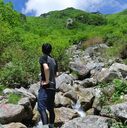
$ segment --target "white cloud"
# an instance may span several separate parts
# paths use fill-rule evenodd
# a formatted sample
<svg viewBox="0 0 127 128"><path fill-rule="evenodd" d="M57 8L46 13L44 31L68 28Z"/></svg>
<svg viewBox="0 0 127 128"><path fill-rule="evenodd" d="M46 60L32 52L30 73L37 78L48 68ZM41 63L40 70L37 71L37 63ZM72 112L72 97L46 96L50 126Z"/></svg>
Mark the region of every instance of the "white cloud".
<svg viewBox="0 0 127 128"><path fill-rule="evenodd" d="M103 0L62 0L64 1L58 0L28 0L25 5L25 8L21 11L25 14L27 14L33 11L34 11L36 16L39 16L41 14L46 13L50 11L56 10L60 10L64 9L68 7L73 7L79 9L81 9L87 11L99 11L100 9L106 7L104 6L109 6L113 8L116 8L116 10L121 10L127 8L127 4L122 4L116 0L109 0L111 1Z"/></svg>
<svg viewBox="0 0 127 128"><path fill-rule="evenodd" d="M36 16L39 16L40 14L55 10L59 10L64 9L67 7L74 7L76 6L74 0L62 0L64 1L56 0L28 0L28 2L24 5L26 6L24 10L23 8L23 13L27 14L28 13L32 11L35 11L36 12Z"/></svg>

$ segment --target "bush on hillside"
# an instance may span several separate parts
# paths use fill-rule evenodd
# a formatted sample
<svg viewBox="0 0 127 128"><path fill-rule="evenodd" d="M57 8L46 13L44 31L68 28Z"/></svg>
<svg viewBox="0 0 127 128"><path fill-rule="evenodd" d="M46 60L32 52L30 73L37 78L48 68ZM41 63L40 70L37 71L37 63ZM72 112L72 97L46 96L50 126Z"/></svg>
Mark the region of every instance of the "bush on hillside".
<svg viewBox="0 0 127 128"><path fill-rule="evenodd" d="M82 43L82 49L85 49L91 46L103 43L103 38L101 37L93 37L95 38L91 38L83 42Z"/></svg>
<svg viewBox="0 0 127 128"><path fill-rule="evenodd" d="M111 54L107 54L108 56L113 55L119 55L120 52L124 44L127 40L126 36L127 20L125 15L116 14L110 15L92 14L79 10L72 8L68 8L64 10L50 12L41 17L25 17L24 15L20 14L12 9L12 4L9 3L4 5L3 0L0 0L0 52L0 69L1 67L0 74L0 83L3 83L3 85L10 84L18 83L21 85L28 85L38 80L38 73L40 72L39 67L38 60L41 53L41 48L42 42L50 42L53 46L53 55L59 63L60 69L66 71L67 67L68 56L65 55L65 51L69 46L73 44L77 44L84 40L86 47L90 46L102 41L101 37L104 37L104 41L113 47L108 49ZM73 29L66 29L66 21L70 16L76 23ZM121 39L125 39L124 43ZM12 66L7 66L12 63ZM99 38L92 38L97 37Z"/></svg>
<svg viewBox="0 0 127 128"><path fill-rule="evenodd" d="M98 26L106 24L106 19L103 15L99 14L95 14L85 13L87 14L83 14L76 17L77 21L83 23L83 24L94 25Z"/></svg>
<svg viewBox="0 0 127 128"><path fill-rule="evenodd" d="M120 53L120 57L123 59L127 59L127 45L125 45L121 51Z"/></svg>

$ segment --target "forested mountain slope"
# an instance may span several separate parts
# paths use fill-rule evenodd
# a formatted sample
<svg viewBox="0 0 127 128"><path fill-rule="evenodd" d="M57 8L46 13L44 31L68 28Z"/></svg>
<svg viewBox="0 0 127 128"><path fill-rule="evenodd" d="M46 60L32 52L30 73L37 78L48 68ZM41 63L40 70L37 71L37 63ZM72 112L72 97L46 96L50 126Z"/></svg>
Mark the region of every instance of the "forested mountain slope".
<svg viewBox="0 0 127 128"><path fill-rule="evenodd" d="M81 49L84 49L89 46L98 43L106 43L110 48L104 53L106 57L113 57L115 56L120 57L127 63L127 18L127 10L116 14L109 15L105 15L98 13L89 13L79 10L72 8L68 8L64 10L59 11L55 11L44 14L38 17L29 17L19 13L13 10L13 5L10 3L4 4L2 0L0 0L0 60L0 78L1 84L8 85L16 83L23 85L28 85L34 82L38 79L39 68L38 59L41 54L41 47L42 43L46 42L50 42L53 46L54 50L52 55L58 60L59 66L62 71L67 69L63 66L67 61L67 56L64 56L65 52L63 51L71 45L81 43Z"/></svg>

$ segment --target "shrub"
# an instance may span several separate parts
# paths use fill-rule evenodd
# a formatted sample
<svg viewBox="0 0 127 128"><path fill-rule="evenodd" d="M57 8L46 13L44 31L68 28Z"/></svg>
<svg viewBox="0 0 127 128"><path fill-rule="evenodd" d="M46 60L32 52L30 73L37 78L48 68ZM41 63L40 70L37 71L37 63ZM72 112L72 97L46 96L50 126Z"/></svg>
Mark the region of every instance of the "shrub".
<svg viewBox="0 0 127 128"><path fill-rule="evenodd" d="M112 82L112 83L108 83L102 84L104 83L97 85L101 88L111 85L109 84L113 85L112 84L115 86L115 91L111 97L108 96L103 93L102 94L100 98L101 104L104 105L110 104L113 103L113 104L116 103L123 102L123 99L121 99L121 96L125 95L126 93L127 95L127 81L122 80L118 79L114 79Z"/></svg>
<svg viewBox="0 0 127 128"><path fill-rule="evenodd" d="M0 94L1 96L3 91L6 87L4 85L0 85Z"/></svg>
<svg viewBox="0 0 127 128"><path fill-rule="evenodd" d="M122 49L120 53L120 57L123 59L127 59L127 45L125 45Z"/></svg>
<svg viewBox="0 0 127 128"><path fill-rule="evenodd" d="M82 24L95 25L97 26L106 24L106 19L103 15L99 14L94 14L86 13L82 13L84 14L79 14L81 15L76 16L76 20L79 22L84 23Z"/></svg>
<svg viewBox="0 0 127 128"><path fill-rule="evenodd" d="M127 124L126 123L124 124L121 122L113 122L111 128L127 128Z"/></svg>
<svg viewBox="0 0 127 128"><path fill-rule="evenodd" d="M19 94L14 94L12 93L7 96L8 98L8 102L13 104L17 104L20 99L21 99L21 95Z"/></svg>
<svg viewBox="0 0 127 128"><path fill-rule="evenodd" d="M89 39L83 42L82 43L82 48L85 49L86 48L94 45L103 43L103 38L101 37L95 37L90 39Z"/></svg>

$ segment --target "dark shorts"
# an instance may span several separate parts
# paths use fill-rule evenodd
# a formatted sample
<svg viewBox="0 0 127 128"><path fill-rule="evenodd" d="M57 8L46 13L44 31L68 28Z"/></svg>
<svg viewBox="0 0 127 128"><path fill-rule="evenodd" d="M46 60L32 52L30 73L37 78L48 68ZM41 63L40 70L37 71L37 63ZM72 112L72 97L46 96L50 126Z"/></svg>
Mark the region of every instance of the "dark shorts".
<svg viewBox="0 0 127 128"><path fill-rule="evenodd" d="M37 98L38 102L38 110L41 111L46 109L49 110L53 108L54 108L55 93L55 91L50 89L45 89L42 87L41 86L38 92L38 100Z"/></svg>

